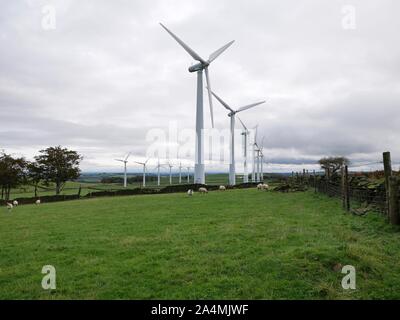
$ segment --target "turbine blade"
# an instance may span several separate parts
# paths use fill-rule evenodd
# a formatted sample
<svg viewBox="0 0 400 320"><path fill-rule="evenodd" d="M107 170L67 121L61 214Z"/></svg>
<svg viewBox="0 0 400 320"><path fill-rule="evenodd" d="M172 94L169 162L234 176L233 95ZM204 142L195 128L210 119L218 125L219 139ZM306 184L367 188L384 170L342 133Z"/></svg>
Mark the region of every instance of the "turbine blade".
<svg viewBox="0 0 400 320"><path fill-rule="evenodd" d="M202 63L206 63L207 62L203 59L193 50L179 38L167 28L161 23L160 24L175 40L183 47L185 51L189 53L193 58L194 59Z"/></svg>
<svg viewBox="0 0 400 320"><path fill-rule="evenodd" d="M247 128L239 117L237 117L245 130L247 133L248 129Z"/></svg>
<svg viewBox="0 0 400 320"><path fill-rule="evenodd" d="M218 96L212 91L211 90L212 95L227 109L232 112L234 112L234 110L225 102Z"/></svg>
<svg viewBox="0 0 400 320"><path fill-rule="evenodd" d="M213 61L220 55L228 48L234 43L234 40L233 40L214 52L209 56L209 60L207 61L211 62Z"/></svg>
<svg viewBox="0 0 400 320"><path fill-rule="evenodd" d="M205 69L206 80L208 93L209 101L210 113L212 128L214 128L214 118L213 111L212 94L210 80L208 68L207 66Z"/></svg>
<svg viewBox="0 0 400 320"><path fill-rule="evenodd" d="M238 109L237 112L240 112L254 107L261 104L265 103L267 101L262 101L260 102L255 103L248 105L244 106Z"/></svg>
<svg viewBox="0 0 400 320"><path fill-rule="evenodd" d="M131 152L129 152L126 157L125 160L126 162L127 160L131 154Z"/></svg>

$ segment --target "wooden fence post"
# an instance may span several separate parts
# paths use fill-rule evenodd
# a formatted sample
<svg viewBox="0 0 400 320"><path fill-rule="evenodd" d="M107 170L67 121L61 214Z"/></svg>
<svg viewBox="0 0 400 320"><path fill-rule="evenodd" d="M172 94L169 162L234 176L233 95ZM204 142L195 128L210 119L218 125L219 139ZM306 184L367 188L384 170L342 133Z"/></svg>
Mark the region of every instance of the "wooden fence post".
<svg viewBox="0 0 400 320"><path fill-rule="evenodd" d="M346 191L345 174L345 169L344 165L342 165L341 170L341 180L342 198L342 206L345 211L346 208Z"/></svg>
<svg viewBox="0 0 400 320"><path fill-rule="evenodd" d="M390 223L394 225L399 225L400 223L399 210L399 181L397 177L393 176L392 175L389 179L389 209L390 209L389 213L389 217Z"/></svg>
<svg viewBox="0 0 400 320"><path fill-rule="evenodd" d="M390 152L384 152L383 155L384 172L385 178L385 187L386 197L387 209L387 213L389 216L390 208L390 203L389 199L390 195L389 189L390 191L390 177L392 176L391 157Z"/></svg>
<svg viewBox="0 0 400 320"><path fill-rule="evenodd" d="M344 174L345 192L345 196L346 208L347 211L350 211L350 193L349 182L348 171L348 167L346 164L344 171L345 171Z"/></svg>

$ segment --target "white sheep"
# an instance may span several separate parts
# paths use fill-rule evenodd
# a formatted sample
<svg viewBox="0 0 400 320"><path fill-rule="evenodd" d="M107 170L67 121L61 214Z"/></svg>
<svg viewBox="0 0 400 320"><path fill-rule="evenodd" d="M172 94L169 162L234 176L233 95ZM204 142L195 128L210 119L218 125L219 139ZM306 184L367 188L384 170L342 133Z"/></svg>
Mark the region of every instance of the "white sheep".
<svg viewBox="0 0 400 320"><path fill-rule="evenodd" d="M199 191L198 189L199 193L204 194L208 193L208 190L206 188L202 187L200 189L199 187Z"/></svg>
<svg viewBox="0 0 400 320"><path fill-rule="evenodd" d="M37 200L36 200L35 204L37 205L41 204L41 200L39 199Z"/></svg>
<svg viewBox="0 0 400 320"><path fill-rule="evenodd" d="M19 205L18 201L16 200L13 201L13 206L15 207Z"/></svg>
<svg viewBox="0 0 400 320"><path fill-rule="evenodd" d="M220 192L221 191L225 191L226 189L226 187L222 185L220 186L219 187Z"/></svg>
<svg viewBox="0 0 400 320"><path fill-rule="evenodd" d="M187 191L188 196L192 196L194 192L192 191L194 190L190 189Z"/></svg>
<svg viewBox="0 0 400 320"><path fill-rule="evenodd" d="M6 203L6 204L8 211L11 211L13 208L13 204L11 203Z"/></svg>
<svg viewBox="0 0 400 320"><path fill-rule="evenodd" d="M260 190L268 190L269 188L268 184L262 183L261 183L257 185L257 189Z"/></svg>

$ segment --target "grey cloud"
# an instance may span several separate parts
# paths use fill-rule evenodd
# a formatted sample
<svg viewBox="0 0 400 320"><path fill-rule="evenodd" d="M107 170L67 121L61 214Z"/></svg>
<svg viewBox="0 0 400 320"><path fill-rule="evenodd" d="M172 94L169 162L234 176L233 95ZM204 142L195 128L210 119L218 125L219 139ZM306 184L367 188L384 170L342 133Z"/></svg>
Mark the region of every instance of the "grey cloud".
<svg viewBox="0 0 400 320"><path fill-rule="evenodd" d="M241 114L242 119L250 126L260 123L260 136L265 135L265 151L269 161L285 164L313 163L319 156L341 154L358 160L375 159L385 150L391 150L395 159L400 159L399 135L398 130L400 97L400 46L397 40L399 3L387 0L355 0L351 3L356 7L357 29L345 31L341 26L341 8L349 2L340 0L270 1L168 1L71 1L55 2L57 17L57 30L46 31L41 29L42 7L47 1L30 1L4 2L0 15L0 147L32 156L32 150L46 145L65 144L81 149L87 160L85 168L96 170L98 166L112 166L113 156L131 149L142 156L146 151L145 134L152 127L168 127L169 120L177 120L181 127L193 128L194 123L195 101L195 75L186 71L192 60L157 23L164 22L204 57L233 38L237 42L210 67L213 89L235 106L266 98L267 105ZM228 128L226 113L215 101L215 118L217 128ZM207 104L205 123L209 126Z"/></svg>

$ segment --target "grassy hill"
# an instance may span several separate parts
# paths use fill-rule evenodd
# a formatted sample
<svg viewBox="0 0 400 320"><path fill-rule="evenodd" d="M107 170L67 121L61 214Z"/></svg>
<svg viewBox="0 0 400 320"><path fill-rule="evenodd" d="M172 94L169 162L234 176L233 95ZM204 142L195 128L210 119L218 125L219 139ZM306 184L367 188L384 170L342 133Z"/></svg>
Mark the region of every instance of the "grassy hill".
<svg viewBox="0 0 400 320"><path fill-rule="evenodd" d="M317 299L400 298L400 234L397 229L385 223L382 217L372 214L365 217L356 217L344 213L337 200L309 192L284 194L247 189L212 192L203 196L197 193L191 198L183 194L172 194L91 199L48 204L20 206L9 213L3 207L0 212L0 299L100 299L143 298L176 299ZM357 271L357 290L345 291L341 286L342 274L334 269L338 264L355 266ZM41 289L42 269L43 265L54 265L57 271L57 290L50 292Z"/></svg>

